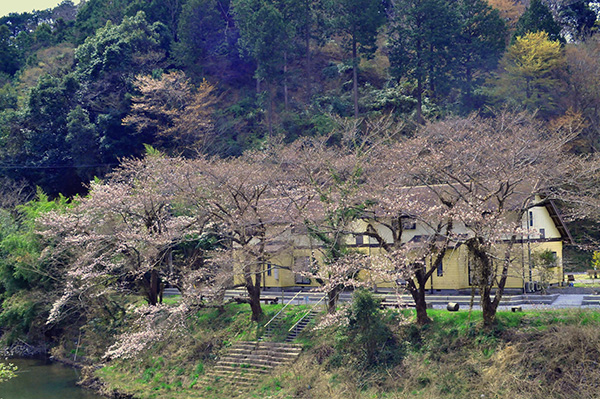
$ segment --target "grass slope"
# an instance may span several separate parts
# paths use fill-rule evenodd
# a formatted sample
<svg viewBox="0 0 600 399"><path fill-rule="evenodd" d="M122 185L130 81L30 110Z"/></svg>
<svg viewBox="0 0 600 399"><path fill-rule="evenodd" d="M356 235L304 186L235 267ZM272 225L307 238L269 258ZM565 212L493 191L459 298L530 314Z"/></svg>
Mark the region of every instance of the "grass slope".
<svg viewBox="0 0 600 399"><path fill-rule="evenodd" d="M242 391L224 381L207 383L204 374L215 363L215 359L235 341L256 339L262 330L259 325L251 323L248 306L229 304L222 309L201 309L190 322L188 330L156 345L137 360L113 362L95 373L106 383L107 393L116 390L130 394L137 398L185 399L190 398L344 398L432 398L440 399L501 398L514 399L597 398L600 385L600 313L592 310L572 310L532 311L520 313L498 312L498 325L492 332L480 329L481 313L476 311L451 313L435 310L429 311L434 323L420 329L411 322L412 312L385 311L381 317L394 333L400 356L391 364L360 367L360 351L348 351L345 327L330 327L306 333L298 339L306 347L299 360L291 367L274 372L249 391ZM290 324L300 316L302 308L291 307L285 323ZM281 305L265 306L267 315L272 315L280 309Z"/></svg>

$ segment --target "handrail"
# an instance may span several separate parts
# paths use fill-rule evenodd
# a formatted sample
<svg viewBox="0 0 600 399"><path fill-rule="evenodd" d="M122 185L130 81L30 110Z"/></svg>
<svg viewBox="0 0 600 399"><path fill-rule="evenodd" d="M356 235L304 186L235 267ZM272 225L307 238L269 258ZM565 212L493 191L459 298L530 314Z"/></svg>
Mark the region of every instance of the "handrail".
<svg viewBox="0 0 600 399"><path fill-rule="evenodd" d="M283 308L264 325L265 328L288 306L298 295L302 293L302 291L300 291L294 295L287 304L285 304Z"/></svg>
<svg viewBox="0 0 600 399"><path fill-rule="evenodd" d="M326 297L326 295L322 295L324 296L312 307L310 308L308 312L293 325L288 331L289 332L293 330L299 323L311 313L313 309L321 303Z"/></svg>

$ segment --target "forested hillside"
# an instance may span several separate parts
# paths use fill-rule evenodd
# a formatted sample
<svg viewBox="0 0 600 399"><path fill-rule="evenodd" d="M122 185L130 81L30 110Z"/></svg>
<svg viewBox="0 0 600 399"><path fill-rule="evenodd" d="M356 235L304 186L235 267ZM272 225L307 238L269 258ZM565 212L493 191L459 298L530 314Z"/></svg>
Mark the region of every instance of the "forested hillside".
<svg viewBox="0 0 600 399"><path fill-rule="evenodd" d="M390 114L398 121L405 121L405 134L410 134L419 124L474 112L491 117L503 108L529 110L548 123L564 116L579 118L585 126L574 151L591 152L598 146L600 92L595 4L588 1L534 0L529 5L509 0L399 1L343 0L179 0L157 1L121 0L88 0L76 6L68 0L53 9L5 16L0 21L0 175L42 188L49 195L82 193L93 176L102 176L126 157L141 155L146 143L170 154L192 156L199 152L233 157L250 148L259 148L266 138L281 135L289 142L301 136L318 136L330 132L335 116L368 118Z"/></svg>
<svg viewBox="0 0 600 399"><path fill-rule="evenodd" d="M371 274L413 294L419 327L432 323L425 301L426 284L447 251L464 244L474 267L469 284L481 292L482 320L488 330L498 325L496 313L514 254L511 246L524 238L523 221L536 195L560 205L577 238L597 246L600 215L600 37L597 33L600 4L585 0L269 0L86 0L77 5L65 0L57 8L0 17L0 336L2 345L18 342L51 344L60 357L81 350L89 363L147 356L153 345L161 346L183 330L190 334L190 361L214 358L217 349L240 337L227 330L205 338L193 321L207 311L216 319L229 312L222 329L232 320L258 336L265 317L260 300L261 280L271 259L283 253L292 234L304 234L319 244L320 265L313 255L287 268L317 282L327 297L329 315L335 315L339 291L367 286L357 275L368 267ZM385 238L374 228L356 232L353 223L382 216L390 220L390 231L400 238L406 217L416 218L432 232L409 244ZM235 274L249 295L237 301L252 305L242 321L236 306L224 306L224 289L233 287ZM343 237L377 240L381 258L354 251ZM429 187L431 201L407 195L406 187ZM164 287L178 287L182 297L162 304ZM422 342L411 326L402 340ZM545 268L557 267L552 252ZM459 223L469 230L464 234L455 228Z"/></svg>

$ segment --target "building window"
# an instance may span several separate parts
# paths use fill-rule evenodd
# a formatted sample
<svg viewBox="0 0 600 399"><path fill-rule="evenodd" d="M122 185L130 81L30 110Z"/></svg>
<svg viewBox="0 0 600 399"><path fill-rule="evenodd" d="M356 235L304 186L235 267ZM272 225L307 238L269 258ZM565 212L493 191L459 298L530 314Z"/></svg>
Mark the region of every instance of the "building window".
<svg viewBox="0 0 600 399"><path fill-rule="evenodd" d="M266 265L267 269L267 276L271 276L272 274L272 265L270 264L268 264Z"/></svg>
<svg viewBox="0 0 600 399"><path fill-rule="evenodd" d="M468 285L471 286L473 285L474 279L474 271L472 265L471 259L468 259L467 263L468 273Z"/></svg>
<svg viewBox="0 0 600 399"><path fill-rule="evenodd" d="M405 230L412 230L416 229L416 220L411 218L406 218L402 219L402 229Z"/></svg>
<svg viewBox="0 0 600 399"><path fill-rule="evenodd" d="M437 276L441 277L442 275L443 277L443 262L440 262L437 268Z"/></svg>
<svg viewBox="0 0 600 399"><path fill-rule="evenodd" d="M533 227L531 226L533 226L533 212L531 211L529 211L529 226Z"/></svg>
<svg viewBox="0 0 600 399"><path fill-rule="evenodd" d="M540 238L543 239L547 238L546 237L545 234L545 230L544 228L540 228L539 230L540 234Z"/></svg>
<svg viewBox="0 0 600 399"><path fill-rule="evenodd" d="M295 284L311 284L311 279L302 274L304 272L309 272L310 270L311 258L308 256L302 256L304 257L299 257L294 260Z"/></svg>
<svg viewBox="0 0 600 399"><path fill-rule="evenodd" d="M364 243L364 236L362 235L357 235L356 237L355 235L356 241L356 245L363 245Z"/></svg>

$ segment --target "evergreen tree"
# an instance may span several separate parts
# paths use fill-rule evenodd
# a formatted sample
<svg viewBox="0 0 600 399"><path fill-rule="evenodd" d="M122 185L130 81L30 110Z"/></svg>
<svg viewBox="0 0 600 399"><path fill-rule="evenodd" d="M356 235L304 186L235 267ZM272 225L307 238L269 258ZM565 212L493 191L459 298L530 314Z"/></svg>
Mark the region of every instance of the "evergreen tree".
<svg viewBox="0 0 600 399"><path fill-rule="evenodd" d="M203 77L207 74L218 77L219 81L233 80L248 68L240 68L240 61L238 52L235 46L239 35L238 30L231 13L231 5L229 1L205 0L190 0L184 5L177 31L177 40L173 47L174 57L179 65L183 66L193 76Z"/></svg>
<svg viewBox="0 0 600 399"><path fill-rule="evenodd" d="M273 84L282 72L284 63L284 56L290 37L289 32L281 12L271 0L235 0L233 4L236 21L240 31L239 46L242 53L250 57L256 64L255 74L257 95L262 93L262 81L268 81L268 98L267 121L269 133L273 132Z"/></svg>
<svg viewBox="0 0 600 399"><path fill-rule="evenodd" d="M442 92L450 81L449 74L453 67L453 47L456 43L460 25L456 9L445 0L409 0L401 2L396 2L393 10L392 25L390 33L390 50L389 55L392 75L399 79L407 76L416 82L415 96L417 101L416 117L417 123L423 123L423 97L427 89L430 97L435 98L438 93Z"/></svg>
<svg viewBox="0 0 600 399"><path fill-rule="evenodd" d="M550 41L564 41L561 35L561 28L554 19L550 10L547 6L543 4L541 0L532 0L529 6L517 22L516 29L512 41L514 43L517 37L522 36L521 37L528 33L534 33L542 31L546 32Z"/></svg>
<svg viewBox="0 0 600 399"><path fill-rule="evenodd" d="M0 73L4 73L10 75L12 75L18 71L21 65L19 51L16 46L12 43L11 34L9 28L5 25L0 25Z"/></svg>
<svg viewBox="0 0 600 399"><path fill-rule="evenodd" d="M461 97L460 101L463 112L469 112L480 107L484 99L478 99L474 94L475 88L483 83L488 73L495 69L505 49L507 32L505 22L500 18L498 10L493 9L483 0L462 0L459 4L458 11L460 15L460 30L453 47L457 62L453 75L457 82Z"/></svg>
<svg viewBox="0 0 600 399"><path fill-rule="evenodd" d="M333 2L331 11L335 16L335 26L337 33L341 33L345 38L345 46L351 53L353 77L353 92L354 114L355 118L359 116L358 100L358 75L359 61L361 56L371 56L375 51L377 47L376 41L379 29L386 21L386 11L384 6L384 2L376 0L337 0Z"/></svg>
<svg viewBox="0 0 600 399"><path fill-rule="evenodd" d="M559 8L558 13L559 20L568 34L575 40L584 40L591 35L598 16L589 6L590 1L588 0L571 1Z"/></svg>

